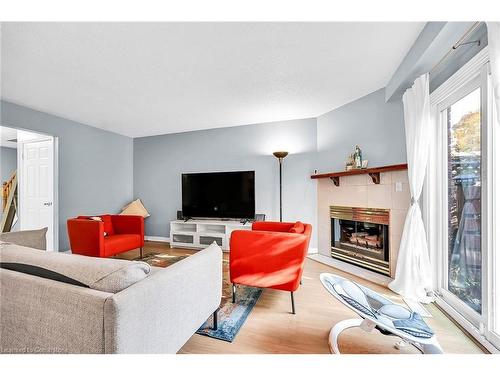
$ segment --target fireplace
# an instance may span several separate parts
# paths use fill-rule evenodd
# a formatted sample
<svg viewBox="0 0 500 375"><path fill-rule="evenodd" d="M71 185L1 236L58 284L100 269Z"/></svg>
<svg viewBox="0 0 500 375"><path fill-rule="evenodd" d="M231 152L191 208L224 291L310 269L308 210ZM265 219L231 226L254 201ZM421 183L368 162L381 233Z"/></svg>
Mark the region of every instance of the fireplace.
<svg viewBox="0 0 500 375"><path fill-rule="evenodd" d="M330 206L331 230L331 256L336 259L353 264L384 275L390 276L389 252L389 210L368 208L350 207Z"/></svg>

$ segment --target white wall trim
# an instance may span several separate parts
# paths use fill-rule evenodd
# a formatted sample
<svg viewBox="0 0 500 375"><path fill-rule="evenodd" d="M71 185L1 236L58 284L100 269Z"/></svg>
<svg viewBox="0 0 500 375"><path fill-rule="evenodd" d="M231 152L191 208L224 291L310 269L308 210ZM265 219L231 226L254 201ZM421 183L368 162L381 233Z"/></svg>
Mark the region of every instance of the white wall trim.
<svg viewBox="0 0 500 375"><path fill-rule="evenodd" d="M170 237L156 236L145 236L145 240L148 241L165 242L170 243Z"/></svg>
<svg viewBox="0 0 500 375"><path fill-rule="evenodd" d="M435 303L458 324L462 327L476 340L491 353L498 354L500 352L495 346L491 344L483 334L470 322L466 319L451 306L443 299L437 295L435 299Z"/></svg>
<svg viewBox="0 0 500 375"><path fill-rule="evenodd" d="M488 47L485 47L479 52L466 64L456 72L446 81L433 91L430 95L430 106L435 106L442 101L448 96L469 81L473 75L477 75L483 65L489 61Z"/></svg>
<svg viewBox="0 0 500 375"><path fill-rule="evenodd" d="M308 255L316 254L320 253L319 252L318 248L313 247L309 247L308 251Z"/></svg>

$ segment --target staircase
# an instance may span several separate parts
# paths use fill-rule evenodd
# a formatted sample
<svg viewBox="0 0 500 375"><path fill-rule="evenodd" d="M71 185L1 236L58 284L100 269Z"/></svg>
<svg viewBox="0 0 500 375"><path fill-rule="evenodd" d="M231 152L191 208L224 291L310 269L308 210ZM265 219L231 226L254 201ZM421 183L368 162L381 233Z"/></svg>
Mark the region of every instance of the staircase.
<svg viewBox="0 0 500 375"><path fill-rule="evenodd" d="M6 232L10 232L14 223L14 219L17 211L17 192L18 188L17 183L17 171L14 171L9 180L3 183L2 192L3 203L2 208L2 212L3 212L0 225L0 233Z"/></svg>

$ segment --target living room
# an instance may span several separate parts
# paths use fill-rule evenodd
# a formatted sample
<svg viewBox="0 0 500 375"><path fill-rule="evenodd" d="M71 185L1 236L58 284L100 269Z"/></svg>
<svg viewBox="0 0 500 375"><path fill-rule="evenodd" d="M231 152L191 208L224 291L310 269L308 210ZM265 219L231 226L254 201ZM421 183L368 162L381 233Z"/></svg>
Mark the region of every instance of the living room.
<svg viewBox="0 0 500 375"><path fill-rule="evenodd" d="M498 200L498 99L500 91L500 22L477 20L409 20L400 16L388 23L373 18L361 21L275 22L253 19L200 22L116 19L112 22L77 22L63 15L59 19L1 18L1 170L3 193L0 268L1 301L0 361L19 363L26 354L35 354L32 363L50 353L63 361L66 354L162 354L385 354L395 358L460 358L449 354L476 354L485 359L500 351L500 308L497 278L500 204ZM363 356L369 369L376 356ZM267 359L256 355L255 363L262 366ZM285 356L270 356L280 363Z"/></svg>

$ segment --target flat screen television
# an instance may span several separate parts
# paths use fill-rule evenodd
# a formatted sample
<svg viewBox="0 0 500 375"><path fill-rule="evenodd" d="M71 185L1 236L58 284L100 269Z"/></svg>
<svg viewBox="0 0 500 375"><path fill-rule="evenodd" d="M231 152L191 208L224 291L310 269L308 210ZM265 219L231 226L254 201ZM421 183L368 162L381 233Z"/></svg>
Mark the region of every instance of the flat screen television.
<svg viewBox="0 0 500 375"><path fill-rule="evenodd" d="M239 171L235 172L194 173L182 174L182 213L184 217L197 218L224 218L247 219L255 218L255 171Z"/></svg>

